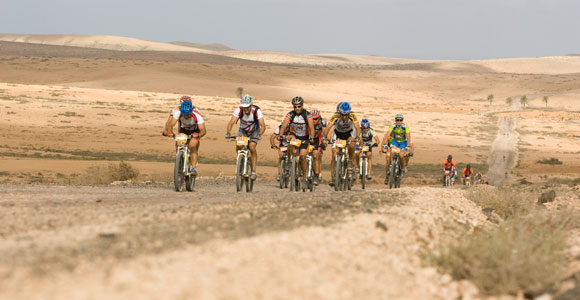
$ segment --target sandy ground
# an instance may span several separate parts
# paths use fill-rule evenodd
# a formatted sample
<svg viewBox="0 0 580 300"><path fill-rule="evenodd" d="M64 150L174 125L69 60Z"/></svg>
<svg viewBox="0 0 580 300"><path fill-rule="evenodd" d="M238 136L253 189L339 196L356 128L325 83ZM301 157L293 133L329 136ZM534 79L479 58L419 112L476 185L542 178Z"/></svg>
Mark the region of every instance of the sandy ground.
<svg viewBox="0 0 580 300"><path fill-rule="evenodd" d="M459 221L473 227L488 225L479 208L465 199L459 185L452 189L435 188L440 177L439 166L447 154L453 154L461 169L468 162L484 172L492 184L521 186L524 179L542 185L549 177L580 177L580 58L572 57L466 61L423 61L335 54L303 55L257 51L218 51L166 44L157 46L190 48L187 52L174 48L157 48L137 40L126 41L121 38L60 36L43 38L35 44L0 42L0 183L0 239L0 299L76 298L81 299L114 298L286 299L293 298L330 299L466 299L478 293L468 282L457 282L419 263L419 252L432 246L448 225ZM323 183L316 195L282 193L274 183L276 152L269 148L268 138L291 107L289 100L299 94L306 99L306 108L318 107L327 119L340 101L349 100L358 116L368 118L381 137L396 113L404 113L417 149L401 191L383 190L384 157L374 152L374 179L366 192L334 193ZM174 148L172 140L160 135L169 112L183 94L191 95L207 122L208 135L202 139L198 185L195 193L174 193L170 186ZM233 193L234 146L223 138L226 125L238 103L236 91L240 87L253 95L265 114L267 131L259 145L259 180L252 196ZM71 174L83 174L90 167L124 160L142 172L134 184L93 187L62 185ZM329 155L325 153L323 177L329 179ZM549 166L538 161L556 157L562 164ZM527 95L528 105L515 110L522 95ZM574 200L579 190L573 188L565 196ZM509 96L515 101L511 106L504 102ZM575 250L579 241L573 240L570 247Z"/></svg>

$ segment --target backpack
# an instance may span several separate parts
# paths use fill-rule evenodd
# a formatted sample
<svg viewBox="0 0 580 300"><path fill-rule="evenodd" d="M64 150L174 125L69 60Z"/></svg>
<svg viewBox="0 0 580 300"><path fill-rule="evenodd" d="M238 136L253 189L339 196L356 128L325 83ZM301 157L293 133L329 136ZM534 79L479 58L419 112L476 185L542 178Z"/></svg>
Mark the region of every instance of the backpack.
<svg viewBox="0 0 580 300"><path fill-rule="evenodd" d="M260 129L260 125L258 119L257 112L260 108L260 107L256 105L252 105L251 113L253 114L254 122L256 122L256 129ZM238 120L234 123L237 123L239 119L243 116L243 107L241 106L238 108L240 109L240 113L238 115Z"/></svg>

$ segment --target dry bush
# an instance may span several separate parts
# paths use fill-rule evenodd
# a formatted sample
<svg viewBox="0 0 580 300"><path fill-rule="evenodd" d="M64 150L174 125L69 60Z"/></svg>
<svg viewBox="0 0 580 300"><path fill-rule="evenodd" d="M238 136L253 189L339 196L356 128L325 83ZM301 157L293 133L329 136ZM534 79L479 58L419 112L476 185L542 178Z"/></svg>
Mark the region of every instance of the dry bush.
<svg viewBox="0 0 580 300"><path fill-rule="evenodd" d="M536 209L534 198L524 193L505 190L498 190L490 187L480 186L479 187L472 189L466 195L467 198L483 208L492 208L498 215L504 219L507 219L524 215L530 213Z"/></svg>
<svg viewBox="0 0 580 300"><path fill-rule="evenodd" d="M441 243L439 248L428 256L429 261L444 271L449 273L456 279L468 279L475 283L483 294L515 294L519 291L533 292L542 290L549 287L563 278L566 259L564 254L566 235L563 225L565 221L555 222L550 218L537 213L525 217L512 219L504 223L496 229L489 231L479 230L470 235L465 234L459 239L450 237L448 243Z"/></svg>

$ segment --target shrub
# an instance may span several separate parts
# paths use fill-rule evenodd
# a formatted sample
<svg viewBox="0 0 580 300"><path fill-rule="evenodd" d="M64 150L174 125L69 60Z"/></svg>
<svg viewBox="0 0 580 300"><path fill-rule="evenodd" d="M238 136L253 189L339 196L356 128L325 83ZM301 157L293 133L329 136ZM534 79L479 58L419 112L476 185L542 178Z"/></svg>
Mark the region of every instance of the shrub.
<svg viewBox="0 0 580 300"><path fill-rule="evenodd" d="M535 208L533 197L528 195L507 190L497 190L493 188L484 186L479 186L478 188L470 190L466 195L467 198L483 208L491 208L504 220L524 215L532 212Z"/></svg>
<svg viewBox="0 0 580 300"><path fill-rule="evenodd" d="M556 158L553 157L549 159L538 160L536 163L542 164L559 165L563 164L563 162Z"/></svg>

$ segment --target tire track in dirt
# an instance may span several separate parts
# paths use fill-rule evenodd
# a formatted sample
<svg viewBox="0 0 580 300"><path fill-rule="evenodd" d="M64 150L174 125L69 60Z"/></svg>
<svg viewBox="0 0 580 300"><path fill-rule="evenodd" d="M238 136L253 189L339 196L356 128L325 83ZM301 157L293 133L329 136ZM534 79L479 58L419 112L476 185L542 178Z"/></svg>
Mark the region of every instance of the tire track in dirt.
<svg viewBox="0 0 580 300"><path fill-rule="evenodd" d="M504 181L508 178L508 172L516 165L518 156L517 147L517 143L519 134L515 130L517 126L517 120L513 118L508 118L500 117L498 120L498 134L492 145L490 158L489 159L489 167L487 175L488 175L490 183L495 186L501 186Z"/></svg>

